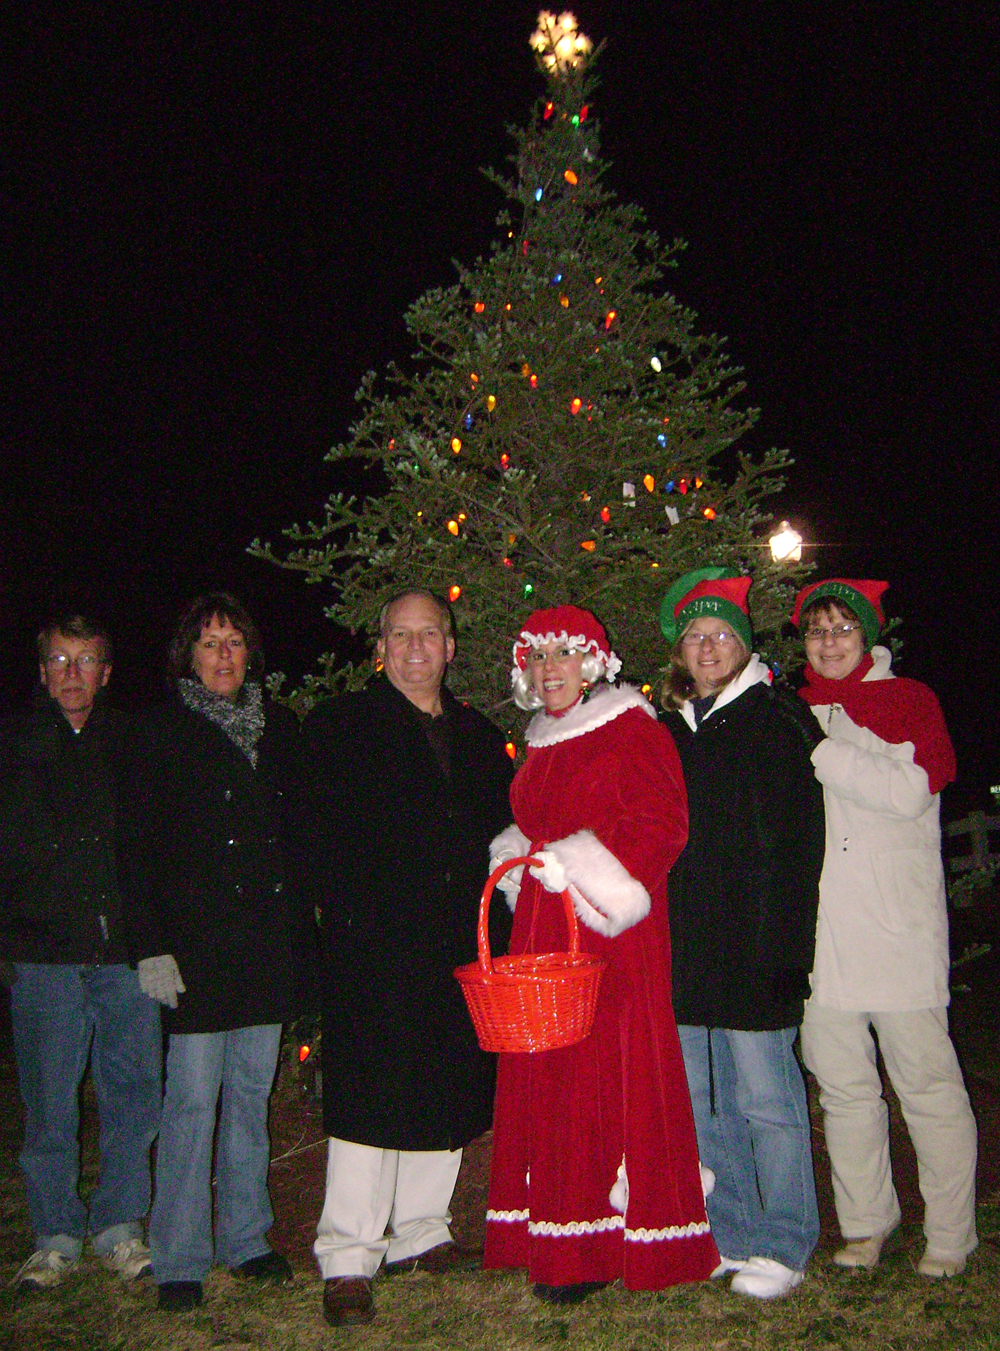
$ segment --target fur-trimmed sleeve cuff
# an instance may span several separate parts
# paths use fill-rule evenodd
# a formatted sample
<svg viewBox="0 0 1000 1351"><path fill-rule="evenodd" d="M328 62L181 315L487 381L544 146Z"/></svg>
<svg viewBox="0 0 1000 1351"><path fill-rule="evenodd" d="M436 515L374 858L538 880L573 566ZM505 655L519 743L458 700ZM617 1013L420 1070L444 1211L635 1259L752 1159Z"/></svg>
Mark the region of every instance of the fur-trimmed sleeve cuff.
<svg viewBox="0 0 1000 1351"><path fill-rule="evenodd" d="M608 937L614 937L641 921L649 913L651 901L646 889L599 840L591 831L584 830L547 845L547 851L554 855L565 871L575 910L580 921L591 929Z"/></svg>

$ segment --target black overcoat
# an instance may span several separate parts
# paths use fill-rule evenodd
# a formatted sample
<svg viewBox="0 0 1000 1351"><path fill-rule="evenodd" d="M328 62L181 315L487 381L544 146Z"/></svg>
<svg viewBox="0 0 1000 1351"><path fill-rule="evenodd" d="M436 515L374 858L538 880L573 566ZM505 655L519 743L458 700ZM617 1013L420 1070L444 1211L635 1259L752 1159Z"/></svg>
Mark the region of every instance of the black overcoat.
<svg viewBox="0 0 1000 1351"><path fill-rule="evenodd" d="M126 922L137 958L172 953L186 987L176 1010L164 1009L164 1027L171 1033L207 1033L285 1021L299 1013L296 990L305 921L297 893L287 884L284 854L286 786L292 773L298 733L293 716L279 706L268 703L256 768L220 729L177 699L148 713L141 721L130 765L129 790L122 803L122 870Z"/></svg>
<svg viewBox="0 0 1000 1351"><path fill-rule="evenodd" d="M693 733L678 711L664 718L675 739L683 767L689 802L689 841L670 876L670 920L673 954L673 993L677 1023L763 1032L800 1024L814 954L819 882L825 845L822 790L815 777L809 754L821 736L815 718L801 716L801 700L759 682L703 721Z"/></svg>
<svg viewBox="0 0 1000 1351"><path fill-rule="evenodd" d="M453 968L475 958L478 902L487 873L490 839L510 823L509 787L513 770L499 733L484 717L441 691L450 739L450 776L443 773L416 708L383 677L362 692L340 697L314 711L305 722L301 794L295 810L298 864L310 900L321 909L325 943L323 986L323 1123L329 1135L374 1147L412 1151L458 1149L491 1125L495 1059L480 1051ZM496 917L510 919L498 898Z"/></svg>

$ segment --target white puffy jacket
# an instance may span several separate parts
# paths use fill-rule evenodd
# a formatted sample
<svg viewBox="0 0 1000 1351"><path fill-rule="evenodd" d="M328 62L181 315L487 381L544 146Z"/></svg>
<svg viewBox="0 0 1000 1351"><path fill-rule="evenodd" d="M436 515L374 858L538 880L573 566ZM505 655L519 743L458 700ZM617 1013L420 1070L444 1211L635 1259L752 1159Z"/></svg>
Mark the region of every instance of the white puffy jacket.
<svg viewBox="0 0 1000 1351"><path fill-rule="evenodd" d="M826 815L826 851L821 881L815 964L811 979L814 1003L846 1011L910 1011L948 1004L948 935L944 879L940 848L939 795L931 794L926 771L914 763L914 743L891 744L854 723L839 705L813 705L813 711L828 736L811 754L817 777L823 785ZM892 679L890 652L877 645L872 651L874 665L864 680Z"/></svg>

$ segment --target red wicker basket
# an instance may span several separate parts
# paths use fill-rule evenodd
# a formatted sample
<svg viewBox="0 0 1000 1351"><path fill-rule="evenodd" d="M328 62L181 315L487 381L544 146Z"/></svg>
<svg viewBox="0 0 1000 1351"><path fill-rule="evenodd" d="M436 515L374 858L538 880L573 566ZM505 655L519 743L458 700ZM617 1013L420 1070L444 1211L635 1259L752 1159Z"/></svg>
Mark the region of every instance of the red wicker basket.
<svg viewBox="0 0 1000 1351"><path fill-rule="evenodd" d="M478 926L478 961L457 968L454 973L462 988L481 1048L493 1052L534 1052L570 1046L588 1037L592 1026L601 977L607 964L603 959L580 952L578 922L568 890L561 893L569 931L568 952L492 957L489 946L488 913L494 886L503 873L520 864L531 865L540 861L531 857L517 857L500 864L489 877L481 898Z"/></svg>

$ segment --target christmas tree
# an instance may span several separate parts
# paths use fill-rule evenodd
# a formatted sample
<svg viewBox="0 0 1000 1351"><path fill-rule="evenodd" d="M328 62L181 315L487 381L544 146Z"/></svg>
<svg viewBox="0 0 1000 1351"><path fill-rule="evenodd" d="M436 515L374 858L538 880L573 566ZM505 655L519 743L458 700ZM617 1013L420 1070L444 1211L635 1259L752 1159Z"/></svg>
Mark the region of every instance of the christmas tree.
<svg viewBox="0 0 1000 1351"><path fill-rule="evenodd" d="M518 715L509 702L510 646L531 609L570 602L592 609L606 625L629 678L655 689L667 654L656 615L670 582L693 567L720 564L754 574L753 615L764 652L780 657L779 629L803 570L773 564L764 546L771 521L761 502L782 487L787 454L774 450L755 460L733 448L757 416L737 402L745 389L719 338L696 333L695 318L662 284L684 245L663 246L637 206L620 204L608 187L593 106L596 53L571 16L542 14L531 42L547 88L528 127L514 131L514 178L488 173L508 200L490 257L460 270L458 285L426 292L405 315L417 349L410 367L390 366L383 385L369 372L357 394L363 410L347 441L329 452L328 460L348 464L374 487L363 498L337 493L326 502L323 522L286 531L294 546L283 558L255 540L252 552L332 586L331 620L376 638L380 606L400 586L427 587L452 601L459 649L448 680L453 692L510 727ZM371 665L342 665L327 655L324 675L306 681L305 702L367 679Z"/></svg>

